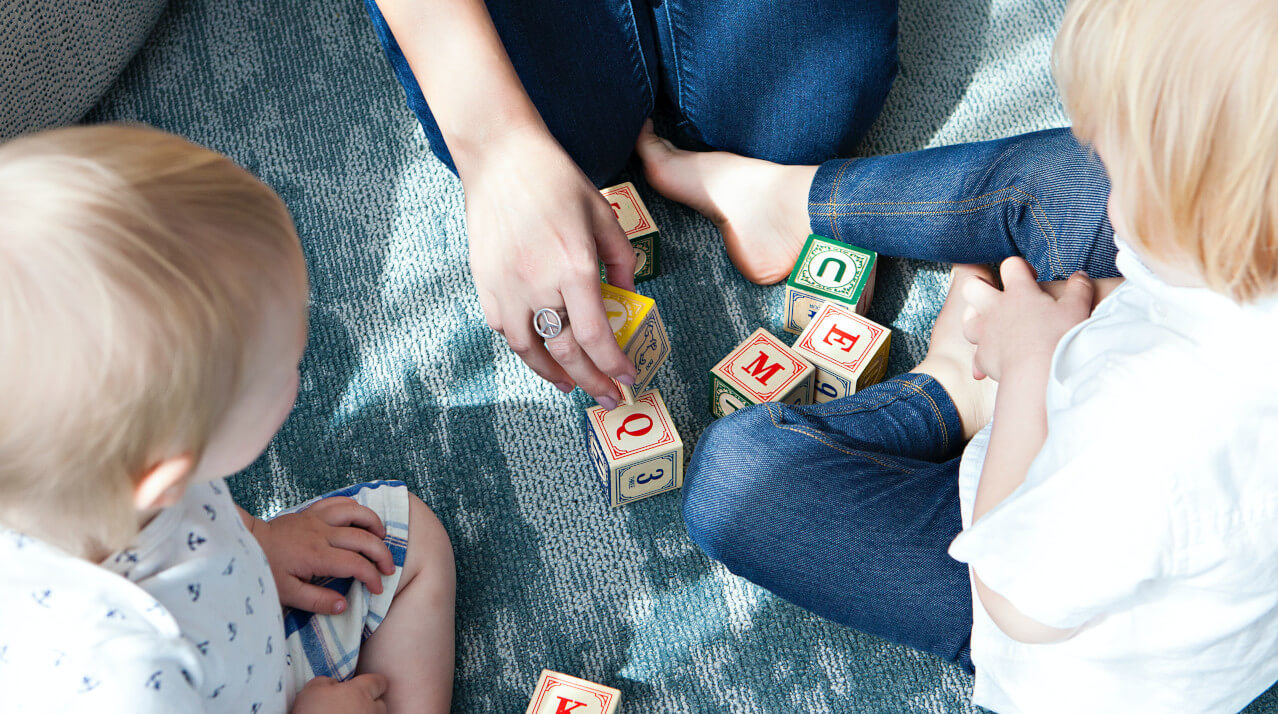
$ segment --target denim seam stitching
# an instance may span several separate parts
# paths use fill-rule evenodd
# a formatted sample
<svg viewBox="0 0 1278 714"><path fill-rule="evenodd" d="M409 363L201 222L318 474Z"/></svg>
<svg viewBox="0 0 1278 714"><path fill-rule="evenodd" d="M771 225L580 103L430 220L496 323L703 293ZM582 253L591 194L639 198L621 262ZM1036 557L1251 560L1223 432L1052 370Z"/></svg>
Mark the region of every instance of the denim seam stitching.
<svg viewBox="0 0 1278 714"><path fill-rule="evenodd" d="M838 198L838 190L842 176L852 161L848 160L841 165L832 185L830 197L830 202L832 203ZM839 227L832 216L830 222L832 236L837 240L841 240Z"/></svg>
<svg viewBox="0 0 1278 714"><path fill-rule="evenodd" d="M1030 212L1039 228L1048 242L1048 254L1053 270L1057 272L1053 277L1063 277L1064 271L1059 259L1059 252L1055 234L1050 222L1045 213L1042 214L1042 222L1040 222L1040 204L1035 196L1016 187L1012 187L1018 192L1028 197Z"/></svg>
<svg viewBox="0 0 1278 714"><path fill-rule="evenodd" d="M832 226L838 226L834 219L847 216L939 215L962 215L974 213L1017 199L1017 195L1007 195L995 201L969 208L952 210L883 211L813 211L814 207L821 206L837 207L844 206L903 206L958 205L1008 192L1020 195L1028 208L1037 228L1047 241L1049 261L1059 276L1064 272L1060 262L1055 233L1049 219L1040 210L1040 204L1035 196L1017 187L1011 187L961 201L904 202L876 203L844 203L810 204L809 211L813 216L829 218Z"/></svg>
<svg viewBox="0 0 1278 714"><path fill-rule="evenodd" d="M674 22L670 14L669 3L662 3L662 9L666 17L669 32L672 57L675 73L676 95L676 101L680 114L684 119L688 120L684 98L684 85L682 75L682 69L681 54L678 44Z"/></svg>
<svg viewBox="0 0 1278 714"><path fill-rule="evenodd" d="M866 452L849 450L830 442L822 437L819 433L799 427L795 427L778 423L775 414L772 410L771 405L767 405L767 410L775 428L791 431L795 433L804 435L848 456L863 458L878 464L883 467L907 474L914 474L913 470L885 462Z"/></svg>
<svg viewBox="0 0 1278 714"><path fill-rule="evenodd" d="M949 443L948 428L946 424L936 401L919 386L912 381L901 381L902 387L907 387L915 391L929 402L942 432L943 445L943 449L948 451Z"/></svg>
<svg viewBox="0 0 1278 714"><path fill-rule="evenodd" d="M1005 188L957 201L908 201L886 202L844 202L810 203L810 206L826 206L830 207L847 206L883 206L906 205L951 205L967 203L984 199L998 194L1016 190L1014 186Z"/></svg>
<svg viewBox="0 0 1278 714"><path fill-rule="evenodd" d="M822 412L822 417L829 417L846 416L852 414L863 413L880 409L910 396L904 389L900 389L877 402L867 405L862 405L847 409L836 411Z"/></svg>
<svg viewBox="0 0 1278 714"><path fill-rule="evenodd" d="M633 4L627 6L628 14L633 37L631 52L638 60L636 66L638 74L642 77L637 78L645 94L647 114L651 115L655 108L656 96L656 89L653 84L653 79L648 70L648 58L644 57L643 44L634 7Z"/></svg>

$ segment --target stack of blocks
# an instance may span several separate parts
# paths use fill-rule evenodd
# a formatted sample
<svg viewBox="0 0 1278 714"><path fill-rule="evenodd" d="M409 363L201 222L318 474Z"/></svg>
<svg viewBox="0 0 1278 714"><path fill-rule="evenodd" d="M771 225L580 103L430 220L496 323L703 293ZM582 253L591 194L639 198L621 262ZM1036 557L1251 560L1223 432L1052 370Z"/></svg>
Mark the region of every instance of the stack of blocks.
<svg viewBox="0 0 1278 714"><path fill-rule="evenodd" d="M891 331L857 314L867 308L872 291L877 255L870 251L810 235L786 284L783 321L785 330L800 335L793 348L760 327L711 369L710 412L720 418L748 405L772 402L795 404L821 403L848 395L880 381L885 376Z"/></svg>
<svg viewBox="0 0 1278 714"><path fill-rule="evenodd" d="M611 411L598 406L587 409L588 449L592 464L610 504L615 507L682 487L683 473L683 444L659 390L649 388L657 371L671 353L671 346L655 302L650 298L601 282L603 305L616 341L636 368L636 380L633 388L617 383L624 403ZM636 284L659 274L659 235L655 224L632 184L626 183L603 190L636 252Z"/></svg>
<svg viewBox="0 0 1278 714"><path fill-rule="evenodd" d="M543 670L525 714L617 714L620 708L621 691L582 679L549 670Z"/></svg>
<svg viewBox="0 0 1278 714"><path fill-rule="evenodd" d="M660 275L660 236L654 220L641 199L633 183L627 182L601 190L601 192L610 205L616 217L631 245L636 259L634 278L636 284L644 282ZM600 273L601 279L606 278L601 264Z"/></svg>

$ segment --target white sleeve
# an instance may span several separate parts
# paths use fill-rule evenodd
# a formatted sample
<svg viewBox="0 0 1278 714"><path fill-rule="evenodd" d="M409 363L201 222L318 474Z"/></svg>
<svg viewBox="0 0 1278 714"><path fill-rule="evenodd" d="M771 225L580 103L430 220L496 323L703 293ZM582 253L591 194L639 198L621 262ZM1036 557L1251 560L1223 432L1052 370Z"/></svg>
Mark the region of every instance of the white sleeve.
<svg viewBox="0 0 1278 714"><path fill-rule="evenodd" d="M1077 627L1098 616L1137 604L1148 591L1148 586L1171 571L1176 514L1175 486L1186 469L1183 452L1168 446L1193 437L1177 419L1184 409L1173 410L1159 398L1115 373L1099 375L1070 401L1048 409L1048 438L1029 469L1024 484L957 537L949 549L955 559L968 563L989 588L1006 598L1025 615L1046 625L1064 629Z"/></svg>

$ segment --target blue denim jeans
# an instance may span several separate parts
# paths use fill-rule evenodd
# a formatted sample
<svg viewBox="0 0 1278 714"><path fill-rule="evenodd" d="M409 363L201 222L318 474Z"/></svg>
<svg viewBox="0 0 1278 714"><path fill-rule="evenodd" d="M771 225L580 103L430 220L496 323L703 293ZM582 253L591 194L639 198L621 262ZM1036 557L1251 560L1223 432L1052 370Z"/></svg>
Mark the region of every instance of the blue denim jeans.
<svg viewBox="0 0 1278 714"><path fill-rule="evenodd" d="M832 403L798 407L775 403L747 407L713 423L703 434L690 461L683 488L683 512L690 536L705 552L737 574L794 603L840 624L936 655L973 671L968 646L973 618L968 568L947 556L948 545L961 530L956 469L963 445L960 421L951 399L934 379L920 374L904 374Z"/></svg>
<svg viewBox="0 0 1278 714"><path fill-rule="evenodd" d="M1022 256L1036 268L1040 280L1064 279L1081 269L1096 278L1117 276L1113 231L1105 211L1110 185L1103 165L1090 149L1080 146L1067 127L1036 132L992 141L954 145L895 155L828 161L820 166L809 190L809 216L813 232L889 255L951 263L995 263L1012 256Z"/></svg>
<svg viewBox="0 0 1278 714"><path fill-rule="evenodd" d="M611 182L624 169L644 120L657 111L669 116L679 142L696 147L711 147L785 163L816 163L849 153L879 113L897 69L897 0L809 0L803 3L744 3L726 0L489 0L486 5L520 79L553 135L597 186ZM434 152L455 172L453 161L414 76L374 1L365 1L379 39Z"/></svg>

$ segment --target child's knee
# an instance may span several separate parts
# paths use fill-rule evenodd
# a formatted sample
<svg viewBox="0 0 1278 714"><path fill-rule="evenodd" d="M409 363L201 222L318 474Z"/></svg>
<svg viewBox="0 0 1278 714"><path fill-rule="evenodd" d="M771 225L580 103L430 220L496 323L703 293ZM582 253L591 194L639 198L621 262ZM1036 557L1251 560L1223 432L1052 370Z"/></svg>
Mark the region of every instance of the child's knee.
<svg viewBox="0 0 1278 714"><path fill-rule="evenodd" d="M455 560L450 539L440 520L420 498L409 493L409 527L407 555L405 565L405 581L414 580L419 574L432 583L431 589L439 591L439 595L451 598L455 589Z"/></svg>

